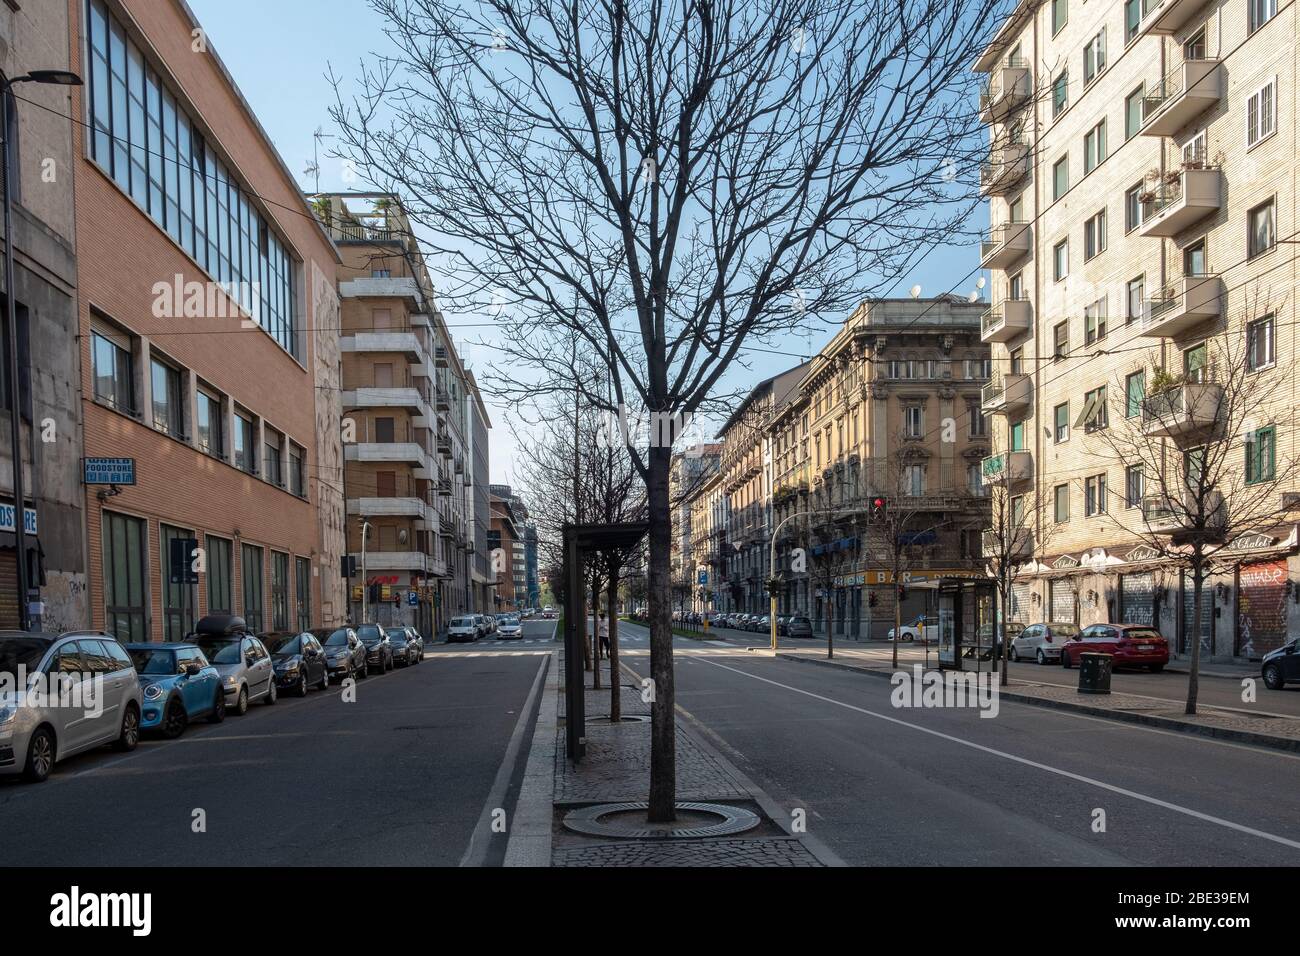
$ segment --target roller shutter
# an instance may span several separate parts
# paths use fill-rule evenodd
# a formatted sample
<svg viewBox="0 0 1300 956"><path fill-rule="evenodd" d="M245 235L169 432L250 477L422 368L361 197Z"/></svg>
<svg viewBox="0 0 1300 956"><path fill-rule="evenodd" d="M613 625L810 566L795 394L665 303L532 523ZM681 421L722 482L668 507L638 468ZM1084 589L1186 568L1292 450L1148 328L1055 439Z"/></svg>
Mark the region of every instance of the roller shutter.
<svg viewBox="0 0 1300 956"><path fill-rule="evenodd" d="M1063 578L1049 581L1049 598L1050 622L1063 623L1077 623L1077 581L1073 578Z"/></svg>
<svg viewBox="0 0 1300 956"><path fill-rule="evenodd" d="M1281 646L1286 641L1286 599L1287 565L1284 560L1243 564L1239 571L1239 596L1237 604L1237 638L1236 655L1258 660L1265 654Z"/></svg>
<svg viewBox="0 0 1300 956"><path fill-rule="evenodd" d="M1154 596L1155 592L1153 575L1148 572L1121 575L1119 579L1120 611L1120 622L1155 626L1154 613Z"/></svg>

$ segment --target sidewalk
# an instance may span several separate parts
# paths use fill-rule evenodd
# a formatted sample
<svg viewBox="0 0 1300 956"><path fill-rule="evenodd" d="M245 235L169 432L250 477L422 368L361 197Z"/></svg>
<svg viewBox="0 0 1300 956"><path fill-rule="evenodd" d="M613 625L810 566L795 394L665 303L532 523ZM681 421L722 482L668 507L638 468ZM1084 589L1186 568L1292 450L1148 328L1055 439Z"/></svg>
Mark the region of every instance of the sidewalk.
<svg viewBox="0 0 1300 956"><path fill-rule="evenodd" d="M1194 716L1185 715L1181 705L1130 694L1082 695L1075 688L1031 683L1012 677L999 694L1000 699L1103 717L1288 751L1300 751L1300 718L1250 714L1210 705L1201 705ZM890 645L859 649L837 647L835 659L826 660L824 648L782 649L776 654L779 658L845 669L888 679L893 675ZM925 662L925 648L899 646L899 669L910 672L913 666ZM931 671L937 664L934 647L930 649ZM987 674L990 668L985 662L980 668Z"/></svg>
<svg viewBox="0 0 1300 956"><path fill-rule="evenodd" d="M621 674L620 699L623 719L617 726L609 722L610 691L608 661L602 661L601 691L591 690L591 672L585 672L587 756L576 766L566 758L564 735L563 651L557 649L539 717L506 857L506 865L574 867L598 866L836 866L840 861L818 843L786 829L791 814L777 806L679 716L677 723L677 800L739 805L759 815L761 824L748 832L722 838L614 839L581 835L566 829L561 821L569 810L593 804L646 801L649 790L650 709L631 673Z"/></svg>

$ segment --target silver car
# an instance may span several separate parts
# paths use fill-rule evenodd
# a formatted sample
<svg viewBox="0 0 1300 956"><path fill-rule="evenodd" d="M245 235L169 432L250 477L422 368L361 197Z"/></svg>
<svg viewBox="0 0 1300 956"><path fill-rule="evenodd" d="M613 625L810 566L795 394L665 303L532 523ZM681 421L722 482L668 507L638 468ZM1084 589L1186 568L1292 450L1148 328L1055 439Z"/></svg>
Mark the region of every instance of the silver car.
<svg viewBox="0 0 1300 956"><path fill-rule="evenodd" d="M20 773L33 782L44 781L57 761L111 742L123 751L133 750L138 744L142 695L131 657L115 638L102 632L69 632L59 636L0 630L0 775Z"/></svg>
<svg viewBox="0 0 1300 956"><path fill-rule="evenodd" d="M1034 624L1027 627L1011 641L1010 657L1014 661L1032 659L1041 665L1059 661L1063 645L1080 634L1080 627L1076 624L1067 622Z"/></svg>
<svg viewBox="0 0 1300 956"><path fill-rule="evenodd" d="M237 715L246 715L251 703L260 701L269 705L276 703L277 691L274 675L274 664L270 654L260 640L251 634L236 632L228 634L197 633L191 637L192 642L198 645L220 675L228 710ZM242 624L240 618L232 618Z"/></svg>

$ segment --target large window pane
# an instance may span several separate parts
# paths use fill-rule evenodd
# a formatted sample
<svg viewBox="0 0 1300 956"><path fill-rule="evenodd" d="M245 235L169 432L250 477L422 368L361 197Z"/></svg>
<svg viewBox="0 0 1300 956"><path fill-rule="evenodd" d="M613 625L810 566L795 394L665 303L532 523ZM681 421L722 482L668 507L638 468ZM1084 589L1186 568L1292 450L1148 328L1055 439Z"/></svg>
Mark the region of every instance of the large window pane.
<svg viewBox="0 0 1300 956"><path fill-rule="evenodd" d="M198 600L197 584L173 580L173 570L181 570L183 578L194 556L186 553L184 568L173 569L171 562L172 541L177 540L183 541L195 538L192 531L162 524L161 529L160 571L163 597L164 629L164 639L170 641L182 641L193 629Z"/></svg>
<svg viewBox="0 0 1300 956"><path fill-rule="evenodd" d="M208 535L206 539L207 549L207 613L233 613L232 562L232 543L227 540Z"/></svg>
<svg viewBox="0 0 1300 956"><path fill-rule="evenodd" d="M263 553L260 547L246 544L242 546L243 616L247 624L257 632L263 629Z"/></svg>
<svg viewBox="0 0 1300 956"><path fill-rule="evenodd" d="M146 574L144 566L146 522L142 519L106 511L103 514L102 539L105 613L105 629L124 642L149 640L146 628L147 609Z"/></svg>

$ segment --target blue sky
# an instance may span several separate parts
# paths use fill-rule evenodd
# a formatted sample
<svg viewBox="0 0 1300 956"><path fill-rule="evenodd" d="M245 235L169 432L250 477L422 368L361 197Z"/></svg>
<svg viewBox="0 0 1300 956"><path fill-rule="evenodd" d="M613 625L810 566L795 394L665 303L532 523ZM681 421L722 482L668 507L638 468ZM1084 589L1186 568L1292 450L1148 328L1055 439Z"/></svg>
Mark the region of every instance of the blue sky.
<svg viewBox="0 0 1300 956"><path fill-rule="evenodd" d="M326 75L330 67L344 80L357 74L359 61L369 53L387 48L381 20L363 0L188 0L196 16L302 188L313 191L316 180L303 171L312 162L315 131L333 132L328 112L335 96ZM925 297L945 292L977 265L974 247L935 250L899 282L896 295L905 295L912 284L920 284ZM494 482L511 483L514 479L513 461L518 453L507 422L511 413L501 399L484 394L493 424L491 436L491 475ZM798 362L799 358L750 352L749 368L732 368L723 381L732 389L759 381ZM821 326L806 336L792 336L772 347L800 353L818 349L833 333ZM363 187L343 183L339 162L321 159L319 181L322 191ZM470 342L460 343L472 369L481 365L481 351ZM963 295L975 289L973 277L955 290ZM478 339L482 330L473 330L467 338ZM448 315L448 323L454 327L459 317ZM322 141L322 153L331 141Z"/></svg>

